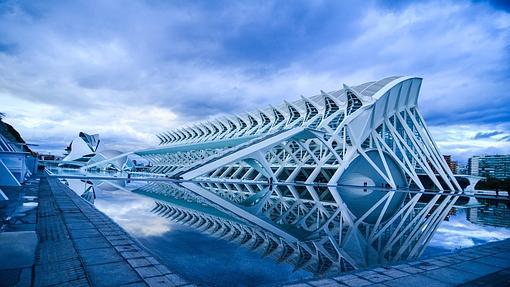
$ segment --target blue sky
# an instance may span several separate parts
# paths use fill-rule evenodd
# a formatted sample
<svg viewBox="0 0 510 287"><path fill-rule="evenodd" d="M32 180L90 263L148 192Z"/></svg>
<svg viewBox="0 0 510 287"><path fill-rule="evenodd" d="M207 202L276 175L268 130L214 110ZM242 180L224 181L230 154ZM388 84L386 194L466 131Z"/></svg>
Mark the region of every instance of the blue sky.
<svg viewBox="0 0 510 287"><path fill-rule="evenodd" d="M191 121L209 118L220 114L239 112L271 104L341 88L342 84L354 85L394 75L411 75L424 77L419 105L441 150L463 161L475 153L510 153L510 6L503 1L380 2L376 1L244 1L0 1L0 111L7 113L6 121L13 123L29 142L39 144L38 150L60 152L79 131L100 133L107 146L123 150L156 145L155 133Z"/></svg>

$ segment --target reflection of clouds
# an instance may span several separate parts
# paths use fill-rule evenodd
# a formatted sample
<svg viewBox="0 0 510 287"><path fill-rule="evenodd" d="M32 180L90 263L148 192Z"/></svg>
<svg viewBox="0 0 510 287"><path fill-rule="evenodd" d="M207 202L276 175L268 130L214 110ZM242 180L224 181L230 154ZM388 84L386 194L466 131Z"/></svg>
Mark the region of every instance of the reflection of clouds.
<svg viewBox="0 0 510 287"><path fill-rule="evenodd" d="M168 220L150 212L154 205L154 200L135 193L123 190L105 190L96 187L96 199L94 205L96 208L103 212L124 228L128 232L134 236L140 236L144 237L151 236L159 236L171 230L171 222ZM79 194L83 193L84 182L72 183L70 179L70 186L78 189L72 189Z"/></svg>
<svg viewBox="0 0 510 287"><path fill-rule="evenodd" d="M473 246L477 244L501 240L508 238L510 238L510 229L501 227L484 226L475 224L468 221L464 210L459 210L456 216L450 217L450 221L443 221L437 230L430 242L429 247L437 247L450 250L458 248L463 248Z"/></svg>

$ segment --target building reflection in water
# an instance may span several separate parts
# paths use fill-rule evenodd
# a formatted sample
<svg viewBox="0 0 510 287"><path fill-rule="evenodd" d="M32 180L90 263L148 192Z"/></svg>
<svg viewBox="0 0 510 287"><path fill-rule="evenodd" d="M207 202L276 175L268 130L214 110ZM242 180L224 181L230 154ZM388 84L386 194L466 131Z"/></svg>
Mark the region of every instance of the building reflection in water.
<svg viewBox="0 0 510 287"><path fill-rule="evenodd" d="M492 199L485 199L481 198L477 200L484 206L478 207L468 208L466 213L468 221L469 221L475 224L492 226L501 227L510 227L510 201L506 200Z"/></svg>
<svg viewBox="0 0 510 287"><path fill-rule="evenodd" d="M155 199L154 213L180 223L187 225L212 236L240 244L262 255L271 257L278 261L292 263L297 270L301 268L319 275L342 272L378 264L418 258L423 252L437 227L447 216L456 200L457 196L440 193L429 195L391 190L379 190L368 187L343 186L339 187L286 185L276 185L272 186L235 183L188 183L153 182L133 191Z"/></svg>

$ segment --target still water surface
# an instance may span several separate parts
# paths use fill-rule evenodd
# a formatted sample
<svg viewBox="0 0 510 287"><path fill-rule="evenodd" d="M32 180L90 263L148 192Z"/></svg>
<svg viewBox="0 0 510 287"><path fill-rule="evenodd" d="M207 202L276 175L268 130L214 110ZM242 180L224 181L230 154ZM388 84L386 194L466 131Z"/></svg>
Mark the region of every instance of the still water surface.
<svg viewBox="0 0 510 287"><path fill-rule="evenodd" d="M219 238L211 232L214 228L204 230L204 225L198 221L188 220L189 212L213 220L221 220L267 237L265 230L254 230L237 218L230 212L223 210L192 193L178 196L174 194L146 188L147 182L118 183L98 182L93 183L75 179L64 180L75 192L88 200L120 225L172 270L182 275L192 282L212 286L226 286L239 285L250 286L273 285L278 283L320 276L314 269L280 256L263 256L263 247L256 249L248 247L257 243L248 244L226 238ZM454 207L433 234L421 257L425 257L453 251L458 248L462 248L510 237L508 205L506 201L498 201L478 200L479 205L468 208ZM173 212L188 212L176 218L169 216ZM424 218L434 215L431 210ZM329 270L326 274L334 274Z"/></svg>

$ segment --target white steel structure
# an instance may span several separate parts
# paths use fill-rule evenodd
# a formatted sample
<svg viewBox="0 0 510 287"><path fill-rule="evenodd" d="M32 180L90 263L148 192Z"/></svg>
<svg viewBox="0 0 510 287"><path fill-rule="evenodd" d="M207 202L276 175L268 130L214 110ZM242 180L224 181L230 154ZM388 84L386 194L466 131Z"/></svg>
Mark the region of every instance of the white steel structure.
<svg viewBox="0 0 510 287"><path fill-rule="evenodd" d="M392 187L411 187L424 190L426 186L418 174L424 174L437 190L461 190L433 141L417 108L418 96L422 80L414 77L391 77L353 87L344 86L341 90L301 99L292 103L286 102L280 106L216 119L173 130L160 135L162 148L136 152L154 164L150 173L189 180L203 180L209 183L231 181L253 182L267 181L270 177L275 182L327 183L333 185L344 183ZM349 168L354 161L371 168L371 174L353 175ZM391 170L392 162L396 170ZM366 173L370 169L361 169Z"/></svg>
<svg viewBox="0 0 510 287"><path fill-rule="evenodd" d="M210 120L160 134L161 148L134 152L152 162L151 175L180 179L179 183L151 185L145 187L157 194L177 190L198 195L243 220L289 242L300 252L308 248L320 262L330 261L332 266L363 267L375 262L413 258L419 256L434 231L454 204L461 189L433 140L417 107L417 102L422 79L414 77L392 77L351 87L344 85L343 89L319 95L274 107ZM400 193L395 189L435 190L438 194L424 199L421 193ZM179 211L188 219L193 217L190 213Z"/></svg>

